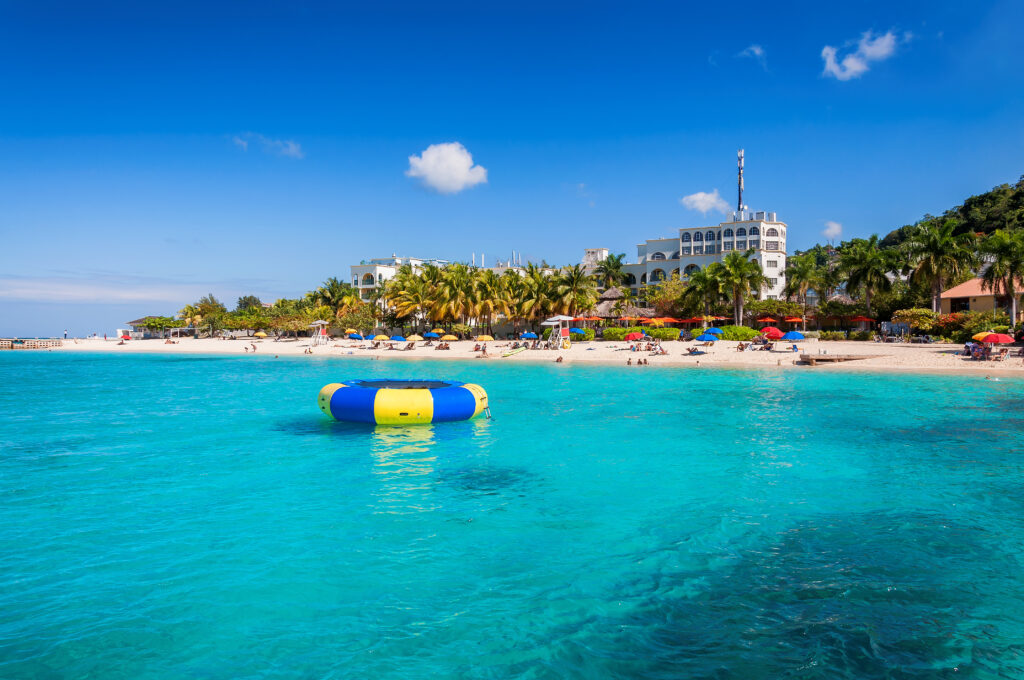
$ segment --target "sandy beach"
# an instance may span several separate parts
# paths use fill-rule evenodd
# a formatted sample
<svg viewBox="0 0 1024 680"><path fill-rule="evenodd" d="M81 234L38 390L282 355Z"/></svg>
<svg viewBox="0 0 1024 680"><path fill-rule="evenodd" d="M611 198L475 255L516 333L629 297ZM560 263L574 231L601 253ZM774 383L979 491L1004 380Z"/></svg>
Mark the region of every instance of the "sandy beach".
<svg viewBox="0 0 1024 680"><path fill-rule="evenodd" d="M36 351L196 354L227 354L241 356L308 356L339 359L372 357L379 360L464 360L518 362L553 362L561 355L564 364L585 364L626 365L628 360L646 359L649 366L781 368L818 371L847 370L992 373L1024 375L1024 358L1017 355L1019 348L1010 348L1010 354L1005 361L975 361L959 355L962 346L947 344L899 344L839 341L806 341L799 344L800 352L793 353L790 345L776 344L776 351L737 351L737 342L721 341L709 348L701 347L705 354L692 356L686 350L696 343L670 342L663 344L669 354L657 355L644 351L630 351L630 342L604 342L576 343L568 350L528 350L509 357L501 357L511 344L507 341L487 342L488 358L474 351L475 341L450 342L451 350L438 350L419 341L413 350L371 349L370 343L347 340L333 341L329 344L312 347L308 338L283 340L265 339L183 339L175 344L165 344L164 340L131 340L120 346L116 340L91 339L67 339L62 348ZM869 357L861 360L811 367L799 363L803 354L851 355ZM395 348L402 348L406 343L394 343Z"/></svg>

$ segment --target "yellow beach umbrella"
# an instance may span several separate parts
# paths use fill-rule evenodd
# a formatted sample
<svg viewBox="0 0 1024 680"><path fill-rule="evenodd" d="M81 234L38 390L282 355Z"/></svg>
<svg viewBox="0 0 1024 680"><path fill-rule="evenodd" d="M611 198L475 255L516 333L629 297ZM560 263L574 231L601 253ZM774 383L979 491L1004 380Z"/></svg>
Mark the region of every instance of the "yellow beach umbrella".
<svg viewBox="0 0 1024 680"><path fill-rule="evenodd" d="M986 336L992 334L992 331L984 331L976 334L972 336L972 339L976 341L983 341Z"/></svg>
<svg viewBox="0 0 1024 680"><path fill-rule="evenodd" d="M383 335L378 335L374 337L373 338L374 341L387 341L390 339L389 336Z"/></svg>
<svg viewBox="0 0 1024 680"><path fill-rule="evenodd" d="M494 339L492 336L488 335L479 335L476 339L477 341L484 342L493 341Z"/></svg>
<svg viewBox="0 0 1024 680"><path fill-rule="evenodd" d="M442 334L446 333L445 332L445 330L441 328L436 328L431 331L432 332Z"/></svg>
<svg viewBox="0 0 1024 680"><path fill-rule="evenodd" d="M346 335L354 333L358 333L357 329L351 328L347 328L344 332Z"/></svg>
<svg viewBox="0 0 1024 680"><path fill-rule="evenodd" d="M448 334L441 337L440 339L447 342L450 341L457 341L458 339L456 336Z"/></svg>
<svg viewBox="0 0 1024 680"><path fill-rule="evenodd" d="M409 341L420 341L424 340L424 338L418 334L414 334L414 335L407 336L406 340Z"/></svg>
<svg viewBox="0 0 1024 680"><path fill-rule="evenodd" d="M268 337L267 333L261 331L254 334L255 337L264 338Z"/></svg>

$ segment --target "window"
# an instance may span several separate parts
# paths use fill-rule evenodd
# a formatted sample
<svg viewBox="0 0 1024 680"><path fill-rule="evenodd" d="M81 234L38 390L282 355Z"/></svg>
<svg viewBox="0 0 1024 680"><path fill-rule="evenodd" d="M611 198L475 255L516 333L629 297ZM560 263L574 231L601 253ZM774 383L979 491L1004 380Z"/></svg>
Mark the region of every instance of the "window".
<svg viewBox="0 0 1024 680"><path fill-rule="evenodd" d="M739 250L746 250L747 248L747 243L746 239L741 241L737 241L736 244L736 249Z"/></svg>
<svg viewBox="0 0 1024 680"><path fill-rule="evenodd" d="M358 287L359 283L359 278L358 276L354 276L353 279L353 287Z"/></svg>
<svg viewBox="0 0 1024 680"><path fill-rule="evenodd" d="M778 237L779 233L777 229L775 228L768 228L765 233L766 237Z"/></svg>
<svg viewBox="0 0 1024 680"><path fill-rule="evenodd" d="M708 231L705 236L705 240L708 241L715 241L715 233L712 231Z"/></svg>
<svg viewBox="0 0 1024 680"><path fill-rule="evenodd" d="M662 281L665 279L665 272L661 269L656 269L651 272L650 282L654 283Z"/></svg>
<svg viewBox="0 0 1024 680"><path fill-rule="evenodd" d="M647 281L647 277L646 273L645 273L641 275L641 277L640 281L641 285L646 285Z"/></svg>
<svg viewBox="0 0 1024 680"><path fill-rule="evenodd" d="M362 279L362 286L374 286L374 276L370 273L365 273Z"/></svg>
<svg viewBox="0 0 1024 680"><path fill-rule="evenodd" d="M377 278L377 280L378 284L383 282L383 278L382 274L378 273Z"/></svg>
<svg viewBox="0 0 1024 680"><path fill-rule="evenodd" d="M765 248L768 250L779 250L779 241L775 240L776 241L765 241Z"/></svg>
<svg viewBox="0 0 1024 680"><path fill-rule="evenodd" d="M749 246L752 248L759 248L760 244L760 243L759 239L753 239L753 238L749 240Z"/></svg>
<svg viewBox="0 0 1024 680"><path fill-rule="evenodd" d="M726 228L723 232L723 238L732 238L734 234L733 230L730 228Z"/></svg>
<svg viewBox="0 0 1024 680"><path fill-rule="evenodd" d="M695 242L704 240L703 239L703 235L699 232L695 232L693 236L693 239Z"/></svg>
<svg viewBox="0 0 1024 680"><path fill-rule="evenodd" d="M651 255L649 259L653 261L661 261L666 259L664 253L660 252L656 252Z"/></svg>
<svg viewBox="0 0 1024 680"><path fill-rule="evenodd" d="M690 255L691 253L691 247L689 246L685 246L681 248L681 251L682 255Z"/></svg>
<svg viewBox="0 0 1024 680"><path fill-rule="evenodd" d="M693 253L696 254L703 254L704 251L703 246L697 245L693 247Z"/></svg>
<svg viewBox="0 0 1024 680"><path fill-rule="evenodd" d="M760 235L760 232L758 227L756 226L752 226L749 231L750 236Z"/></svg>
<svg viewBox="0 0 1024 680"><path fill-rule="evenodd" d="M723 245L723 251L730 251L734 248L732 242L724 242Z"/></svg>
<svg viewBox="0 0 1024 680"><path fill-rule="evenodd" d="M636 279L635 275L629 273L625 275L625 285L636 285Z"/></svg>
<svg viewBox="0 0 1024 680"><path fill-rule="evenodd" d="M745 228L738 228L736 232L736 236L739 238L742 237L746 237L747 235Z"/></svg>
<svg viewBox="0 0 1024 680"><path fill-rule="evenodd" d="M777 287L778 283L778 279L776 278L767 278L768 286L772 288Z"/></svg>
<svg viewBox="0 0 1024 680"><path fill-rule="evenodd" d="M770 268L774 269L778 268L778 261L776 260L767 260L766 263L766 268Z"/></svg>
<svg viewBox="0 0 1024 680"><path fill-rule="evenodd" d="M680 254L679 251L676 251L671 254L670 259L679 259Z"/></svg>
<svg viewBox="0 0 1024 680"><path fill-rule="evenodd" d="M690 233L686 232L684 232L681 237L681 241L685 243L691 242L691 237Z"/></svg>
<svg viewBox="0 0 1024 680"><path fill-rule="evenodd" d="M700 267L695 264L690 264L685 267L684 271L684 275L689 276L696 272L700 271Z"/></svg>

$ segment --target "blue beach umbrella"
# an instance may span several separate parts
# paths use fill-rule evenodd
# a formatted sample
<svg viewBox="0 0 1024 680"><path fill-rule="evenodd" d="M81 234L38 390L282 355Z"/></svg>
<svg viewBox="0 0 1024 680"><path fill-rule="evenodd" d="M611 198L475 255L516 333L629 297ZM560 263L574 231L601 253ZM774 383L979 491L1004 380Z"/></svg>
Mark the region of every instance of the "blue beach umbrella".
<svg viewBox="0 0 1024 680"><path fill-rule="evenodd" d="M570 333L580 334L584 334L583 330L579 328L571 328L569 329Z"/></svg>
<svg viewBox="0 0 1024 680"><path fill-rule="evenodd" d="M538 337L537 333L531 332L525 332L521 334L520 338L523 339L537 339Z"/></svg>
<svg viewBox="0 0 1024 680"><path fill-rule="evenodd" d="M781 340L791 340L796 341L805 339L805 336L801 333L797 331L789 331L782 336Z"/></svg>
<svg viewBox="0 0 1024 680"><path fill-rule="evenodd" d="M406 339L402 336L398 335L394 335L390 337L390 340L398 342L404 342L405 340Z"/></svg>
<svg viewBox="0 0 1024 680"><path fill-rule="evenodd" d="M703 332L706 334L723 335L723 331L721 329L712 327L714 328L711 328L707 329Z"/></svg>
<svg viewBox="0 0 1024 680"><path fill-rule="evenodd" d="M350 333L347 338L358 340L363 340L364 336L358 333Z"/></svg>
<svg viewBox="0 0 1024 680"><path fill-rule="evenodd" d="M425 338L439 338L440 336L439 334L431 331L432 332L427 332L423 334L424 339Z"/></svg>
<svg viewBox="0 0 1024 680"><path fill-rule="evenodd" d="M709 333L704 333L696 338L697 341L708 342L706 341L714 342L720 340L716 335Z"/></svg>

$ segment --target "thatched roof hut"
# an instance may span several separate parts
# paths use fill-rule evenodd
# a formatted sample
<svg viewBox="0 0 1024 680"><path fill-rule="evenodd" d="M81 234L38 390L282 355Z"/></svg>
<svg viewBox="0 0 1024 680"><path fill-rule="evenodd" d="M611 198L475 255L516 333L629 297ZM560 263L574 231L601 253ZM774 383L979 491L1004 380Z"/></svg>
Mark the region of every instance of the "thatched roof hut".
<svg viewBox="0 0 1024 680"><path fill-rule="evenodd" d="M618 287L612 287L601 293L593 311L595 316L606 318L617 318L621 316L653 316L654 312L653 308L639 307L622 301L627 297Z"/></svg>

